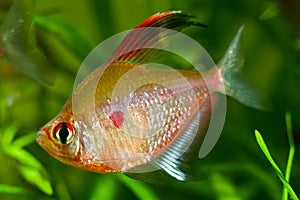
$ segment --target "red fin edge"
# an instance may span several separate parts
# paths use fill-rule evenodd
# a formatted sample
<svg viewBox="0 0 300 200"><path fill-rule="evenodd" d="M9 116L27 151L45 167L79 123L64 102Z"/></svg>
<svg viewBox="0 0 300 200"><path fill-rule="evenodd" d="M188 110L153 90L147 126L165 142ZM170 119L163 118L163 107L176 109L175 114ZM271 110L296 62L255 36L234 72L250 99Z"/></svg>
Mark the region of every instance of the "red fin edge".
<svg viewBox="0 0 300 200"><path fill-rule="evenodd" d="M112 56L109 61L116 62L127 62L140 63L148 61L152 54L157 53L154 51L145 51L153 48L163 46L164 37L168 37L168 34L161 36L163 34L158 34L164 31L164 29L172 29L180 31L182 28L193 25L198 26L206 27L207 26L194 20L192 21L193 17L182 13L179 11L167 11L169 12L158 13L153 15L141 23L132 30L126 37L118 47ZM143 29L149 27L165 28L163 29Z"/></svg>

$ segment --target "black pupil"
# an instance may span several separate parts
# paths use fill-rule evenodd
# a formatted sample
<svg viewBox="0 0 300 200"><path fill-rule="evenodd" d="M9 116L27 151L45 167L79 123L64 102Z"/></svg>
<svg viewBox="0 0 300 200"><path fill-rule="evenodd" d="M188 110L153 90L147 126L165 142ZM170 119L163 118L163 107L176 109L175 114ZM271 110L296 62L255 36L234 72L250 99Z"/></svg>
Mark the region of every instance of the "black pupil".
<svg viewBox="0 0 300 200"><path fill-rule="evenodd" d="M69 131L65 123L62 123L62 125L61 129L60 129L58 134L61 142L62 144L66 144L68 136L69 136Z"/></svg>

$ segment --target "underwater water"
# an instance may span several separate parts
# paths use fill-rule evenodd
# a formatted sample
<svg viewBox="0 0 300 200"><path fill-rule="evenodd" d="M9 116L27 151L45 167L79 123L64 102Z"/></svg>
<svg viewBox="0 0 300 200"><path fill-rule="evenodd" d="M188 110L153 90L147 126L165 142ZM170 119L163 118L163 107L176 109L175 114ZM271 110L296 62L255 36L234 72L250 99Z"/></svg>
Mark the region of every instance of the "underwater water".
<svg viewBox="0 0 300 200"><path fill-rule="evenodd" d="M67 0L59 2L47 0L34 0L30 20L31 24L28 36L32 48L38 49L43 58L28 60L35 62L38 76L34 81L30 75L31 71L25 66L12 61L4 54L0 62L0 199L179 199L282 199L283 184L257 142L254 131L259 130L273 158L284 175L290 148L287 133L285 117L288 110L292 116L292 133L295 145L295 157L291 169L290 184L296 194L300 194L300 163L299 159L300 147L300 89L300 22L297 10L300 6L298 2L274 1L236 1L229 4L223 1L193 0L184 1L176 0L155 0L151 1L129 0L125 1L117 0ZM207 28L188 27L182 31L201 44L215 61L219 61L239 28L244 25L241 43L241 53L245 59L242 77L261 98L265 103L267 110L259 110L247 107L232 98L228 97L225 124L220 138L211 152L203 158L195 160L192 164L194 170L203 180L196 182L183 182L175 181L169 184L155 184L134 180L122 174L99 174L82 170L63 164L46 153L35 141L38 130L58 113L72 92L77 71L88 53L100 42L116 34L133 28L148 17L155 13L171 10L180 10L189 15L193 15L200 22L206 24ZM1 0L0 5L0 22L3 22L13 1L9 0ZM29 49L24 48L23 56L32 56L24 52ZM15 61L19 58L13 57Z"/></svg>

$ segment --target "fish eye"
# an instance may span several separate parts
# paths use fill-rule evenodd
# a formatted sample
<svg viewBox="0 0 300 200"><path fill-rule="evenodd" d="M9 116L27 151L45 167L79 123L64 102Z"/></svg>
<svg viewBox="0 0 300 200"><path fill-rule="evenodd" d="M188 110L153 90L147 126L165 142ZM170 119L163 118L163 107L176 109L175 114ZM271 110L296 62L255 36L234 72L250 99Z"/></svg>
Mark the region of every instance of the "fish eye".
<svg viewBox="0 0 300 200"><path fill-rule="evenodd" d="M55 128L53 130L53 136L56 140L62 144L68 144L74 139L75 131L72 125L68 123L64 122L62 122L55 126Z"/></svg>

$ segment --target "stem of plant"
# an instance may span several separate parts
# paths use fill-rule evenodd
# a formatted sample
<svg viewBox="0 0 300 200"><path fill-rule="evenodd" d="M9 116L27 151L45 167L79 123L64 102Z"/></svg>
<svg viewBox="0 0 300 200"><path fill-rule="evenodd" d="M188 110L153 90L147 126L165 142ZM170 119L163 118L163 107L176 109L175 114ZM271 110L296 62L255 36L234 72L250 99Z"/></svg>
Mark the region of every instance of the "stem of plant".
<svg viewBox="0 0 300 200"><path fill-rule="evenodd" d="M283 183L283 187L285 187L293 200L299 200L299 199L294 191L288 182L278 166L273 159L259 131L255 130L255 136L258 143L261 149L271 164L278 176L282 182Z"/></svg>
<svg viewBox="0 0 300 200"><path fill-rule="evenodd" d="M293 141L292 128L291 116L290 112L287 112L285 116L285 119L287 128L287 132L289 144L290 146L289 153L286 170L285 175L285 179L286 177L287 182L289 182L292 166L295 152L294 139ZM286 187L283 188L282 199L284 200L288 200L288 191Z"/></svg>

